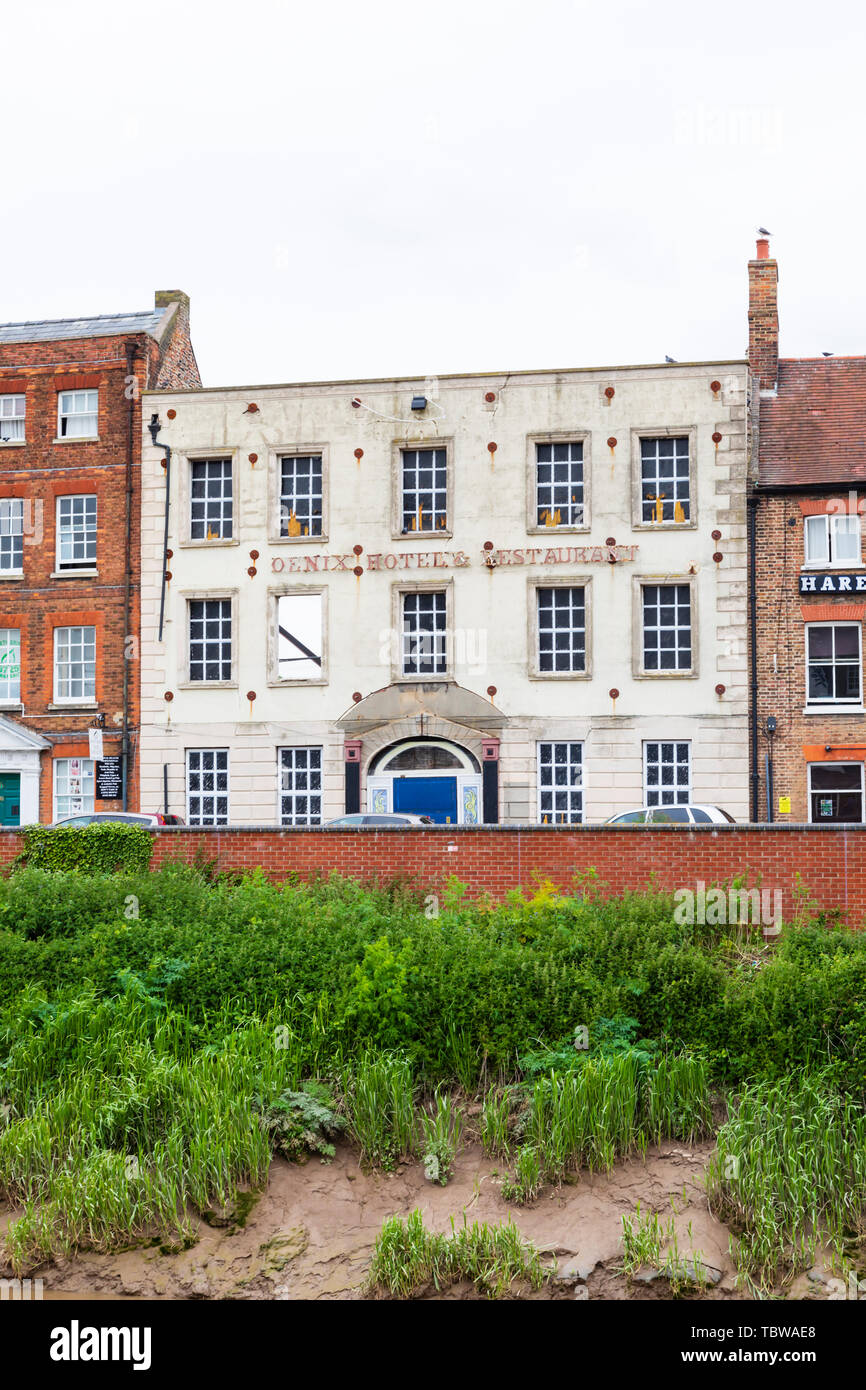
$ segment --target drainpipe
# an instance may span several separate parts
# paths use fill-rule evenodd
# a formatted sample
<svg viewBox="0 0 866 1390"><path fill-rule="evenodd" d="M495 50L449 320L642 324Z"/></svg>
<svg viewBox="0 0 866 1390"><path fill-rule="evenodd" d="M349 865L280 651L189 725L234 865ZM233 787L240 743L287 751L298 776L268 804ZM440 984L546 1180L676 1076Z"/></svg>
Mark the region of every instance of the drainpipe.
<svg viewBox="0 0 866 1390"><path fill-rule="evenodd" d="M751 820L756 823L759 818L758 726L757 625L756 560L756 517L758 498L750 495L747 499L748 575L749 605L750 713L750 739L751 749L750 764Z"/></svg>
<svg viewBox="0 0 866 1390"><path fill-rule="evenodd" d="M122 807L124 812L128 810L129 783L129 661L128 647L131 607L132 567L132 522L135 394L129 389L134 378L137 344L127 340L125 347L127 362L127 378L126 383L128 395L126 471L125 520L125 573L123 638L124 642L122 692Z"/></svg>
<svg viewBox="0 0 866 1390"><path fill-rule="evenodd" d="M158 639L161 643L163 636L165 601L169 523L171 450L169 445L159 443L157 437L161 427L158 414L154 413L148 426L154 446L164 450L166 471L165 488L164 530L162 575Z"/></svg>

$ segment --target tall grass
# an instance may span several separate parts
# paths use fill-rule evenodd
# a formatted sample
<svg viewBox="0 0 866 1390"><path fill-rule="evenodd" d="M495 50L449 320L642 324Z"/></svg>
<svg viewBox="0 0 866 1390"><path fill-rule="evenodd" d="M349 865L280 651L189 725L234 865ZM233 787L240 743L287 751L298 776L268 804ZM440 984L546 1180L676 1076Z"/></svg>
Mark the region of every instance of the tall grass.
<svg viewBox="0 0 866 1390"><path fill-rule="evenodd" d="M419 1116L419 1147L423 1156L425 1172L428 1179L445 1186L453 1171L453 1165L459 1146L463 1126L462 1113L453 1100L443 1089L438 1087L433 1099L432 1112L422 1111Z"/></svg>
<svg viewBox="0 0 866 1390"><path fill-rule="evenodd" d="M745 1088L733 1108L730 1120L719 1130L717 1147L707 1171L712 1210L737 1231L736 1260L747 1280L764 1289L781 1274L788 1276L814 1262L817 1249L828 1245L841 1261L849 1243L866 1233L866 1112L851 1098L837 1093L823 1074L808 1074L773 1083L760 1083Z"/></svg>
<svg viewBox="0 0 866 1390"><path fill-rule="evenodd" d="M351 1133L359 1147L361 1162L374 1167L392 1168L399 1159L414 1153L416 1146L416 1134L414 1100L415 1090L411 1063L401 1054L368 1052L362 1054L354 1067L343 1074L344 1093Z"/></svg>
<svg viewBox="0 0 866 1390"><path fill-rule="evenodd" d="M516 1282L526 1283L533 1289L539 1288L550 1275L541 1264L538 1253L532 1245L523 1241L516 1227L510 1220L498 1226L475 1222L469 1227L464 1214L463 1227L456 1227L452 1217L450 1236L431 1232L424 1227L422 1213L417 1208L404 1220L397 1215L386 1220L377 1239L371 1261L368 1283L369 1289L385 1291L393 1297L405 1298L431 1284L438 1290L466 1279L489 1297L496 1298L508 1293Z"/></svg>

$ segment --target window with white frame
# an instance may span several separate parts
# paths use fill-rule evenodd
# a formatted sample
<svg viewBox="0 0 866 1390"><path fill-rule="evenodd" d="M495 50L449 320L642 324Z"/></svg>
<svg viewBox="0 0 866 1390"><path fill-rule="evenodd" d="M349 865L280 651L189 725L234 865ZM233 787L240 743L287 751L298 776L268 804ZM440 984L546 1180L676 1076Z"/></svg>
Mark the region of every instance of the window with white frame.
<svg viewBox="0 0 866 1390"><path fill-rule="evenodd" d="M420 591L402 593L402 636L401 669L404 676L445 674L447 670L447 596L445 591Z"/></svg>
<svg viewBox="0 0 866 1390"><path fill-rule="evenodd" d="M0 701L17 703L20 699L20 674L21 634L19 629L0 629Z"/></svg>
<svg viewBox="0 0 866 1390"><path fill-rule="evenodd" d="M323 527L323 463L321 455L281 456L280 463L280 537L322 536Z"/></svg>
<svg viewBox="0 0 866 1390"><path fill-rule="evenodd" d="M644 745L644 805L649 806L664 806L686 804L690 801L691 790L690 741L677 742L647 741Z"/></svg>
<svg viewBox="0 0 866 1390"><path fill-rule="evenodd" d="M93 495L58 496L57 503L57 554L56 561L58 569L90 568L96 564L97 552L97 497Z"/></svg>
<svg viewBox="0 0 866 1390"><path fill-rule="evenodd" d="M94 763L90 758L75 758L54 759L54 819L75 815L93 813L95 792Z"/></svg>
<svg viewBox="0 0 866 1390"><path fill-rule="evenodd" d="M280 791L280 817L282 825L320 825L322 816L322 747L299 746L279 749Z"/></svg>
<svg viewBox="0 0 866 1390"><path fill-rule="evenodd" d="M54 696L56 703L73 703L96 698L96 656L95 627L90 626L55 627Z"/></svg>
<svg viewBox="0 0 866 1390"><path fill-rule="evenodd" d="M582 673L586 668L586 599L584 586L555 586L536 588L538 647L538 671L543 674Z"/></svg>
<svg viewBox="0 0 866 1390"><path fill-rule="evenodd" d="M229 749L187 749L187 824L195 826L226 826L229 822Z"/></svg>
<svg viewBox="0 0 866 1390"><path fill-rule="evenodd" d="M447 530L447 450L443 448L403 449L401 460L402 471L401 530L403 534Z"/></svg>
<svg viewBox="0 0 866 1390"><path fill-rule="evenodd" d="M864 763L827 762L808 765L809 787L809 820L814 823L862 823L864 819Z"/></svg>
<svg viewBox="0 0 866 1390"><path fill-rule="evenodd" d="M806 624L807 704L861 705L862 701L861 658L861 624L841 623Z"/></svg>
<svg viewBox="0 0 866 1390"><path fill-rule="evenodd" d="M278 596L276 607L277 637L277 675L279 680L321 680L323 673L323 608L324 598L321 592L298 592Z"/></svg>
<svg viewBox="0 0 866 1390"><path fill-rule="evenodd" d="M0 501L0 572L21 572L23 565L23 500L19 498L5 498Z"/></svg>
<svg viewBox="0 0 866 1390"><path fill-rule="evenodd" d="M807 565L841 566L848 564L859 565L861 561L861 543L860 516L856 514L849 514L808 516L804 518L804 558Z"/></svg>
<svg viewBox="0 0 866 1390"><path fill-rule="evenodd" d="M643 646L643 670L648 673L692 670L691 590L689 584L675 585L644 584L642 588Z"/></svg>
<svg viewBox="0 0 866 1390"><path fill-rule="evenodd" d="M23 441L25 437L25 404L26 398L24 394L0 394L0 441L4 442Z"/></svg>
<svg viewBox="0 0 866 1390"><path fill-rule="evenodd" d="M232 539L233 530L233 489L232 460L223 459L192 461L190 467L190 539L207 541Z"/></svg>
<svg viewBox="0 0 866 1390"><path fill-rule="evenodd" d="M584 521L584 481L583 442L536 443L536 525L554 528L582 526Z"/></svg>
<svg viewBox="0 0 866 1390"><path fill-rule="evenodd" d="M59 418L58 434L60 438L69 438L96 437L98 432L98 390L82 390L60 391L58 404Z"/></svg>
<svg viewBox="0 0 866 1390"><path fill-rule="evenodd" d="M690 480L689 437L641 438L641 518L644 523L663 522L685 523L690 520Z"/></svg>
<svg viewBox="0 0 866 1390"><path fill-rule="evenodd" d="M538 742L538 817L540 822L549 824L582 823L583 815L583 745L579 742Z"/></svg>
<svg viewBox="0 0 866 1390"><path fill-rule="evenodd" d="M230 598L189 600L189 680L201 682L227 682L232 680L232 603Z"/></svg>

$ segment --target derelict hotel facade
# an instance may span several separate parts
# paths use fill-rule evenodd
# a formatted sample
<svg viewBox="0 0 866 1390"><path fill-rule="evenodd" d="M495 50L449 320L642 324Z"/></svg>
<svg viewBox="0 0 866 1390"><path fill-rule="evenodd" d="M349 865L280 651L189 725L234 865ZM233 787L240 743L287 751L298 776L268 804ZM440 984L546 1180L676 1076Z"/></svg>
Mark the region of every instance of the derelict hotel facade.
<svg viewBox="0 0 866 1390"><path fill-rule="evenodd" d="M597 822L628 807L690 800L721 805L740 821L749 815L746 547L746 496L749 438L747 363L738 361L654 366L144 393L143 414L140 804L182 814L189 824L319 824L345 813L416 811L453 823Z"/></svg>

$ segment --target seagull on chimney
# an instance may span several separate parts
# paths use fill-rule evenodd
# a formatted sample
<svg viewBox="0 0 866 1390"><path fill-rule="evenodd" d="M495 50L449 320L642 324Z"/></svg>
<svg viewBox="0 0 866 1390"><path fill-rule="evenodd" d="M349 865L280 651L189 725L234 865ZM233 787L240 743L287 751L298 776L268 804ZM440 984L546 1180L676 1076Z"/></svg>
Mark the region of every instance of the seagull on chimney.
<svg viewBox="0 0 866 1390"><path fill-rule="evenodd" d="M831 352L824 351L821 355L825 358L829 358L835 355Z"/></svg>
<svg viewBox="0 0 866 1390"><path fill-rule="evenodd" d="M667 355L665 357L665 363L676 363L677 359Z"/></svg>
<svg viewBox="0 0 866 1390"><path fill-rule="evenodd" d="M764 236L769 236L774 235L762 226L757 228L758 233Z"/></svg>

